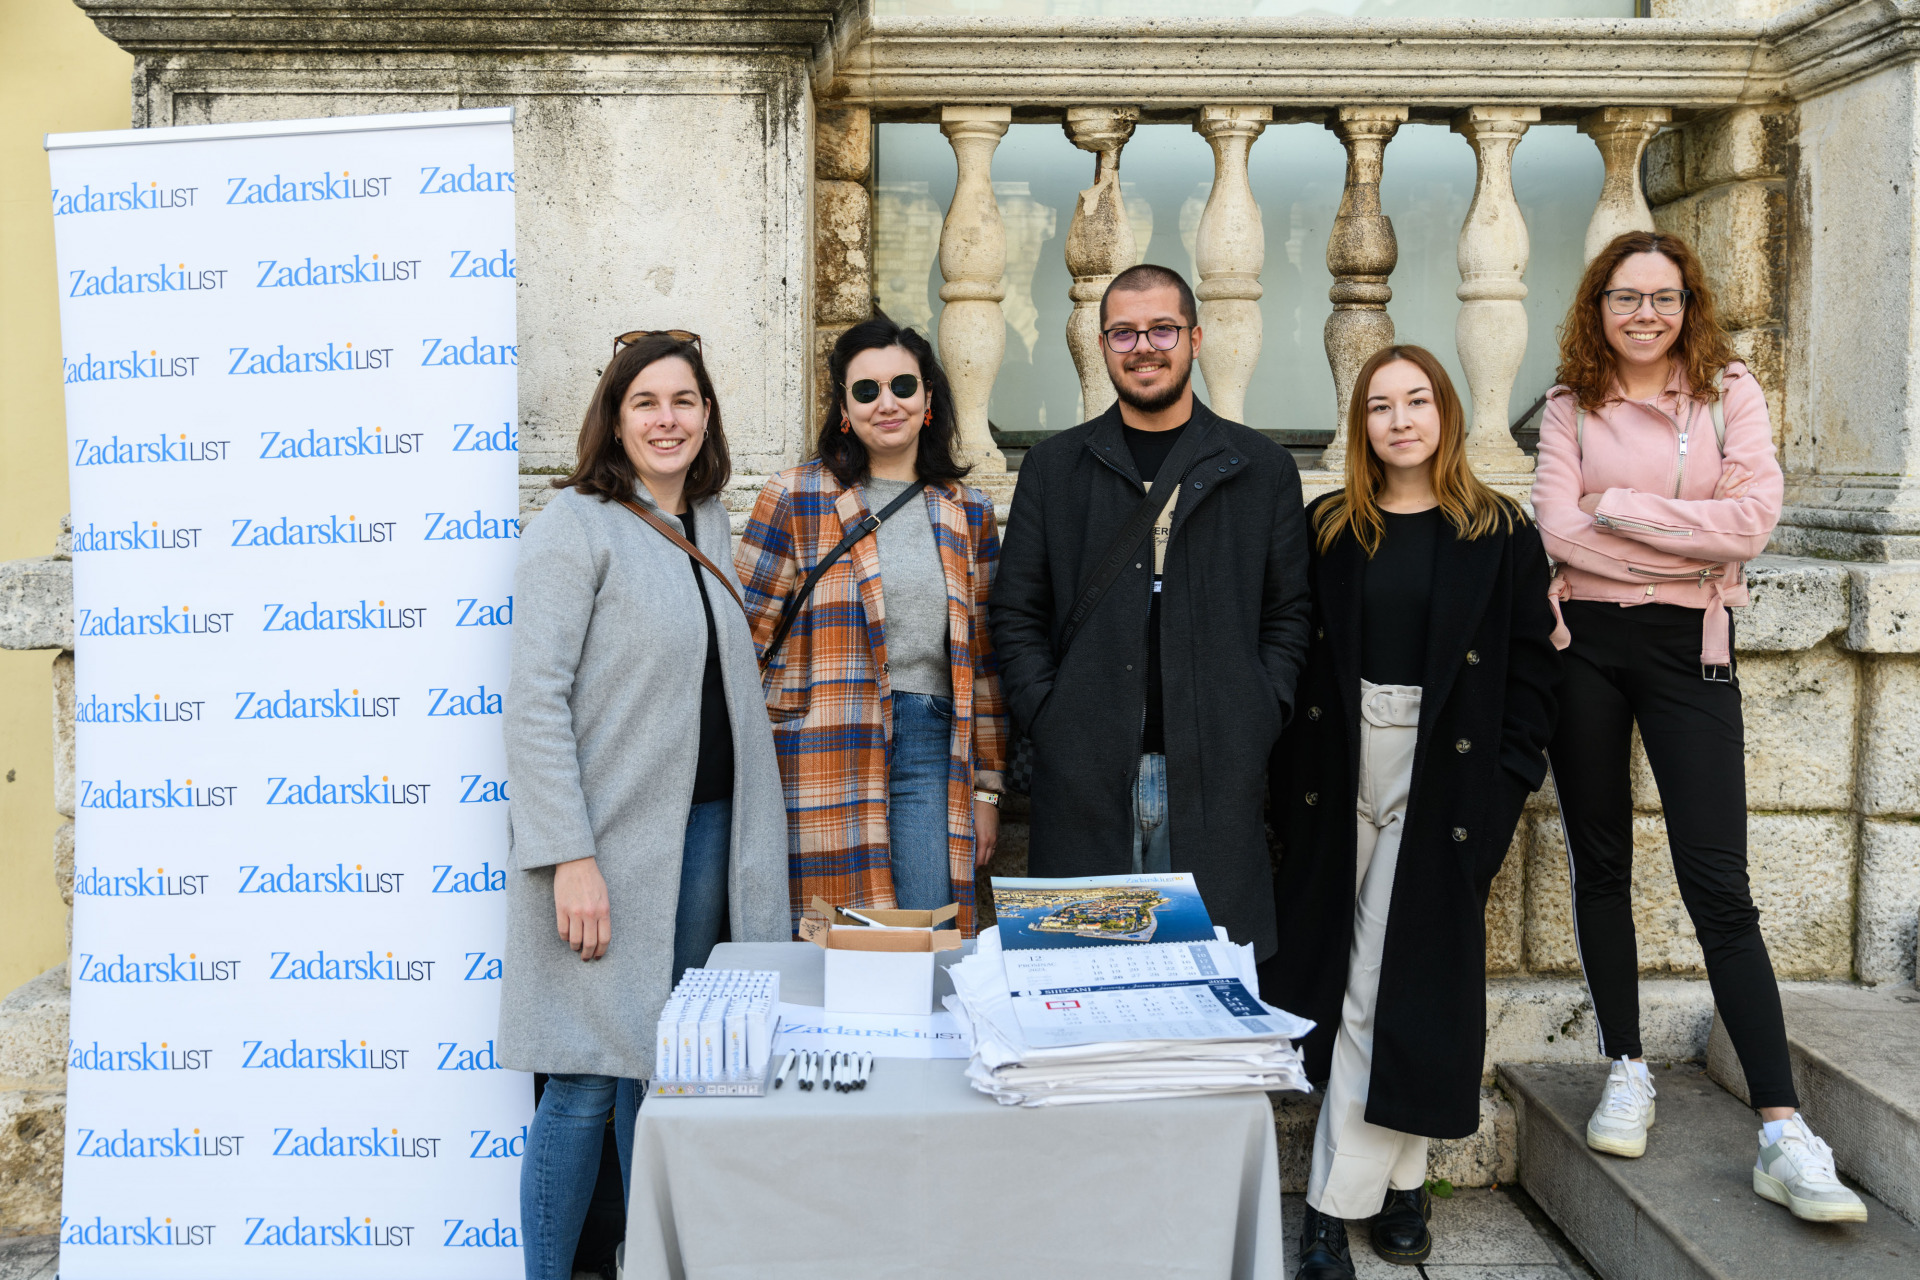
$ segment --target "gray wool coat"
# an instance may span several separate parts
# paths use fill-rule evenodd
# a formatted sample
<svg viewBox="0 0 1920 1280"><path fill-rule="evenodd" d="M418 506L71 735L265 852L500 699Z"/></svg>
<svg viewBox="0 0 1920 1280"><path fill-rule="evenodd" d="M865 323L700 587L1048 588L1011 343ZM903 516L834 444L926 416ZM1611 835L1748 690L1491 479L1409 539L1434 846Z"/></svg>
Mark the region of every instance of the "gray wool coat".
<svg viewBox="0 0 1920 1280"><path fill-rule="evenodd" d="M648 1078L652 1074L655 1023L670 989L682 848L696 766L707 624L688 556L623 506L563 489L524 530L517 564L511 670L504 710L509 796L508 927L497 1060L508 1069ZM734 941L784 941L790 937L784 799L750 631L727 588L706 572L735 750L729 905ZM609 891L612 938L602 959L583 963L557 933L553 889L554 865L590 855L596 857ZM693 507L698 546L731 575L727 512L716 498Z"/></svg>

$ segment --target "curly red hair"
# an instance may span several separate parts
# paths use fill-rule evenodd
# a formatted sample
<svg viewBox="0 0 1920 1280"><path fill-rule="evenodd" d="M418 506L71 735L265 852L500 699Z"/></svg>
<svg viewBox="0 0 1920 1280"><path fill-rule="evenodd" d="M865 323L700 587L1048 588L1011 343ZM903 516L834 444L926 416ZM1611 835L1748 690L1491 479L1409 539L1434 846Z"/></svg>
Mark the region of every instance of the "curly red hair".
<svg viewBox="0 0 1920 1280"><path fill-rule="evenodd" d="M1636 254L1653 253L1669 258L1680 270L1683 288L1690 292L1683 323L1670 357L1680 363L1692 395L1707 401L1718 397L1713 385L1714 376L1736 357L1717 317L1714 299L1699 259L1681 237L1658 231L1629 231L1614 238L1586 268L1560 333L1560 364L1555 377L1575 394L1581 407L1594 412L1615 397L1616 358L1606 339L1602 294L1622 261Z"/></svg>

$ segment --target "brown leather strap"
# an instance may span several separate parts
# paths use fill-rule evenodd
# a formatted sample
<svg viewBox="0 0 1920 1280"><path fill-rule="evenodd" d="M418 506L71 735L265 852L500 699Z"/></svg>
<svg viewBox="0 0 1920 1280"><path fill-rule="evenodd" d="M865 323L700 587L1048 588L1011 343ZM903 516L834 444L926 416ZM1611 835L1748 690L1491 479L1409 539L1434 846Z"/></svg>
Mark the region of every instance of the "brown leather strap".
<svg viewBox="0 0 1920 1280"><path fill-rule="evenodd" d="M732 574L724 573L692 542L658 515L636 502L622 500L622 505L673 543L721 581L745 614L744 602Z"/></svg>

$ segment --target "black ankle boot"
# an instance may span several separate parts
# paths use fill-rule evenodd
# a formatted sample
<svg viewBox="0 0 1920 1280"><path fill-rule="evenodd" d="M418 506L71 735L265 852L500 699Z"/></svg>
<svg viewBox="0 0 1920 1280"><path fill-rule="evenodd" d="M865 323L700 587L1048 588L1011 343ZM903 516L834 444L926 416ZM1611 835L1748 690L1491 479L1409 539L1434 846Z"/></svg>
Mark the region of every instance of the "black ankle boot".
<svg viewBox="0 0 1920 1280"><path fill-rule="evenodd" d="M1424 1261L1431 1253L1431 1237L1427 1223L1431 1212L1431 1200L1425 1185L1411 1190L1389 1189L1381 1211L1371 1222L1370 1239L1375 1252L1383 1261L1403 1265L1412 1265Z"/></svg>
<svg viewBox="0 0 1920 1280"><path fill-rule="evenodd" d="M1350 1255L1345 1221L1341 1219L1322 1214L1308 1206L1305 1212L1300 1249L1301 1259L1293 1280L1354 1280L1355 1274Z"/></svg>

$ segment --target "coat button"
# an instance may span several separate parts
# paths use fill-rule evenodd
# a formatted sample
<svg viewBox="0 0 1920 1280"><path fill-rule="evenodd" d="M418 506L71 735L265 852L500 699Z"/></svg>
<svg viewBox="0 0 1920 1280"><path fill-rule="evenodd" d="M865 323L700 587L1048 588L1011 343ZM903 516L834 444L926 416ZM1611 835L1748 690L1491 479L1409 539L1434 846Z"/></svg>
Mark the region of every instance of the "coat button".
<svg viewBox="0 0 1920 1280"><path fill-rule="evenodd" d="M1465 656L1466 662L1470 665L1478 665L1481 660L1476 650L1468 650Z"/></svg>
<svg viewBox="0 0 1920 1280"><path fill-rule="evenodd" d="M1452 837L1455 842L1463 842L1467 840L1468 836L1467 828L1462 827L1456 827L1452 829Z"/></svg>
<svg viewBox="0 0 1920 1280"><path fill-rule="evenodd" d="M1230 465L1238 465L1240 460L1236 457L1230 459Z"/></svg>
<svg viewBox="0 0 1920 1280"><path fill-rule="evenodd" d="M1226 473L1228 469L1226 466L1221 466L1216 469L1221 473Z"/></svg>
<svg viewBox="0 0 1920 1280"><path fill-rule="evenodd" d="M1319 628L1317 631L1317 638L1325 639L1325 633L1324 628Z"/></svg>
<svg viewBox="0 0 1920 1280"><path fill-rule="evenodd" d="M1305 803L1310 806L1317 805L1319 797L1317 792L1307 792L1304 797Z"/></svg>
<svg viewBox="0 0 1920 1280"><path fill-rule="evenodd" d="M1125 664L1125 670L1130 671L1133 669L1133 664Z"/></svg>
<svg viewBox="0 0 1920 1280"><path fill-rule="evenodd" d="M1317 706L1311 706L1308 710L1308 719L1318 721L1321 717L1321 709Z"/></svg>
<svg viewBox="0 0 1920 1280"><path fill-rule="evenodd" d="M1463 738L1457 740L1454 745L1457 752L1464 754L1468 753L1471 749L1472 745L1469 739Z"/></svg>

